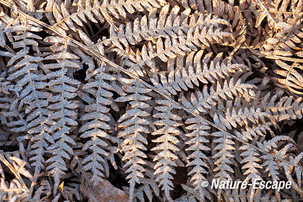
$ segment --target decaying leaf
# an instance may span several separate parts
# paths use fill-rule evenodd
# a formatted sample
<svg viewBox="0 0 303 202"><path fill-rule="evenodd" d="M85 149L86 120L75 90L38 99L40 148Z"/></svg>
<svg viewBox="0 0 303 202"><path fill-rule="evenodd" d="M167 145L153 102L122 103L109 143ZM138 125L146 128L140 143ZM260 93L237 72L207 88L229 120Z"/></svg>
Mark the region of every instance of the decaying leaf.
<svg viewBox="0 0 303 202"><path fill-rule="evenodd" d="M119 189L114 187L110 182L106 180L102 180L99 184L92 186L90 185L86 186L83 184L81 184L81 190L85 197L87 197L90 202L96 201L105 202L114 202L118 201L125 202L129 201L129 196L125 194L122 190Z"/></svg>

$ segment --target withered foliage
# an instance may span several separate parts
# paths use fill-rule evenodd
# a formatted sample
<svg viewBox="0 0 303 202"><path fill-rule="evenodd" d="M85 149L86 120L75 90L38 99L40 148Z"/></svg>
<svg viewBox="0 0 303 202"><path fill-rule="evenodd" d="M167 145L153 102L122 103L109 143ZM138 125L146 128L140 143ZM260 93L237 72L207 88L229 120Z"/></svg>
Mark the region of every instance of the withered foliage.
<svg viewBox="0 0 303 202"><path fill-rule="evenodd" d="M0 0L0 186L0 200L19 201L222 201L288 201L302 197L302 165L303 63L303 0L293 0L105 0ZM212 189L204 186L206 180L211 183L213 179L251 182L257 179L267 181L292 181L291 189L276 190L258 189Z"/></svg>

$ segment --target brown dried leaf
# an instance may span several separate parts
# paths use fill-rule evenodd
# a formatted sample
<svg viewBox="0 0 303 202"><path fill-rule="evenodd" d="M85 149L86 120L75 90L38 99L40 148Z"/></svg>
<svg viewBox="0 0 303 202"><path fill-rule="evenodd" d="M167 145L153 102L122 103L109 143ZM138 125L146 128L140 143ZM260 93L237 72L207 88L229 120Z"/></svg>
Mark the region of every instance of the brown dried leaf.
<svg viewBox="0 0 303 202"><path fill-rule="evenodd" d="M119 189L114 187L109 181L105 180L102 181L104 182L100 182L99 185L93 187L90 185L86 186L83 182L80 187L80 188L84 196L88 198L89 202L93 202L97 201L102 202L118 202L116 201L122 202L126 202L129 200L129 196L125 194L122 190Z"/></svg>

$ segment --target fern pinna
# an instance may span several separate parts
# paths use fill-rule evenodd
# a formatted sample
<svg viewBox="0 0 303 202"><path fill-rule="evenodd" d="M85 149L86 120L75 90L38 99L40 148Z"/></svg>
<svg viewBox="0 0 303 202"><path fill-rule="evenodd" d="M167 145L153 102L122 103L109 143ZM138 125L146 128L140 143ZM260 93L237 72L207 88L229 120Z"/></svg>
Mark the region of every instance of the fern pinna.
<svg viewBox="0 0 303 202"><path fill-rule="evenodd" d="M170 1L161 0L141 1L57 0L42 1L38 0L0 0L0 141L1 153L0 178L1 200L78 201L111 201L238 201L267 200L278 201L296 199L302 196L302 175L301 126L303 111L302 93L303 35L302 23L303 9L301 0L285 1L274 0L268 1L259 0L243 1L222 0ZM218 188L211 187L213 181L251 182L256 181L290 181L292 186L288 189Z"/></svg>

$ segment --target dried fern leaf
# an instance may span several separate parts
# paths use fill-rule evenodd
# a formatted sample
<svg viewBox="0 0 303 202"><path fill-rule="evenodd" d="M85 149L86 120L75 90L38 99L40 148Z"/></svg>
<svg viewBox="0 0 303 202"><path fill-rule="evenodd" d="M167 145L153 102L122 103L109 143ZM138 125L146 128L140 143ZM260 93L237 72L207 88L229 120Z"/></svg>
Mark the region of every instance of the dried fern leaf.
<svg viewBox="0 0 303 202"><path fill-rule="evenodd" d="M130 189L130 199L132 200L134 196L135 189L135 185L140 183L140 178L144 178L143 173L145 170L143 166L145 163L144 159L147 157L143 152L147 150L145 145L149 144L148 143L145 134L149 133L148 125L151 123L145 118L151 115L146 109L151 106L145 102L151 99L147 94L152 90L146 88L137 80L121 78L120 81L126 85L125 90L128 94L127 96L116 99L116 101L121 102L129 102L131 108L124 113L118 120L119 124L120 131L117 136L123 140L121 147L121 151L125 154L121 160L126 161L125 168L127 168L126 173L128 173L127 179L129 179Z"/></svg>
<svg viewBox="0 0 303 202"><path fill-rule="evenodd" d="M157 151L157 154L153 160L157 162L154 168L155 170L154 175L156 176L156 180L162 188L167 199L167 200L172 201L172 199L170 196L170 191L173 190L173 184L171 180L173 179L172 174L175 174L174 166L177 166L175 160L179 158L175 153L180 150L175 146L179 141L177 137L181 132L176 128L180 123L176 122L182 119L177 115L172 113L172 110L177 107L170 102L166 100L156 100L157 105L154 109L158 111L152 116L157 120L154 123L155 126L158 126L156 131L151 134L156 135L162 135L152 141L158 144L151 150L153 151Z"/></svg>
<svg viewBox="0 0 303 202"><path fill-rule="evenodd" d="M179 92L184 90L186 91L190 88L200 85L200 82L204 84L213 83L220 78L225 78L230 76L233 72L247 70L249 69L245 65L237 64L232 64L226 60L222 60L222 53L218 54L212 61L212 53L208 53L202 58L203 51L198 52L193 52L188 55L185 62L184 67L177 68L175 70L170 71L168 75L163 73L155 76L151 78L152 83L158 90L163 92L166 94L171 94L175 95ZM228 88L232 88L233 81L231 80L229 85L226 81L222 87L218 83L216 92L220 91L221 88L223 94ZM216 90L212 89L209 91L213 92ZM235 89L230 91L236 92L236 89Z"/></svg>
<svg viewBox="0 0 303 202"><path fill-rule="evenodd" d="M80 68L77 62L78 56L75 55L69 52L68 47L68 42L61 38L55 37L47 37L44 42L54 43L59 48L53 54L46 57L45 60L49 60L51 63L43 65L51 71L46 77L49 79L48 86L53 95L47 99L50 103L48 108L53 111L49 118L53 123L47 131L52 134L53 144L46 149L53 155L45 162L48 163L47 168L55 179L54 192L55 194L59 186L60 179L67 169L65 161L70 159L70 157L73 153L72 145L76 144L74 139L69 136L70 132L79 124L74 120L78 117L76 111L78 107L74 100L79 83L79 81L69 77L67 73L74 68Z"/></svg>
<svg viewBox="0 0 303 202"><path fill-rule="evenodd" d="M108 113L110 109L106 107L112 103L110 98L114 95L110 92L116 90L108 82L116 79L115 77L105 72L105 64L101 62L101 66L95 69L89 74L88 79L89 82L82 87L83 91L89 95L93 95L93 101L85 107L86 114L79 119L84 123L79 130L82 139L90 138L91 139L84 144L83 149L85 152L88 149L90 153L82 162L84 171L91 171L92 173L91 182L95 185L102 181L102 177L105 177L109 173L105 171L109 169L105 157L112 156L115 148L110 144L117 143L117 139L111 136L109 132L112 129L108 123L110 120ZM111 161L115 161L112 158ZM106 175L103 173L107 173Z"/></svg>
<svg viewBox="0 0 303 202"><path fill-rule="evenodd" d="M143 40L151 41L155 41L159 38L184 38L186 37L191 38L195 45L201 48L201 44L207 45L218 39L219 42L219 37L212 35L206 36L201 33L208 33L207 29L214 29L214 34L218 34L224 31L224 26L226 26L226 32L228 32L227 28L231 26L225 19L221 19L216 16L195 13L191 16L189 16L190 12L190 9L188 9L179 14L180 7L176 6L170 9L168 4L161 9L158 18L155 11L147 16L145 14L141 19L137 18L132 23L128 22L125 26L121 25L119 29L118 33L116 33L114 27L111 27L110 31L110 36L109 40L111 40L113 44L122 49L122 47L119 43L120 41L126 48L130 45L134 45L138 43Z"/></svg>
<svg viewBox="0 0 303 202"><path fill-rule="evenodd" d="M193 152L188 156L189 164L188 162L187 167L193 167L191 171L187 174L191 176L191 181L195 191L197 191L199 194L196 195L200 201L204 201L210 195L204 186L203 186L206 180L205 176L209 171L209 167L207 163L208 157L204 154L211 149L206 145L210 141L207 139L210 135L209 130L210 128L208 124L206 124L198 115L198 117L187 119L186 124L192 124L187 126L188 131L189 130L193 132L186 134L189 140L185 143L190 146L185 150Z"/></svg>
<svg viewBox="0 0 303 202"><path fill-rule="evenodd" d="M43 155L49 142L53 141L47 130L49 126L46 122L51 112L45 107L49 104L47 99L51 94L44 89L47 87L45 75L41 71L39 66L44 58L29 53L34 50L36 55L38 54L36 47L38 44L37 40L43 39L35 33L42 31L41 27L26 21L20 21L20 23L5 29L4 32L12 34L14 41L12 42L13 48L21 48L17 53L10 58L7 64L9 68L8 80L14 83L13 89L17 95L19 101L18 112L20 109L25 110L27 126L23 129L34 136L31 154L31 160L35 169L35 178L41 172L39 171L45 167L45 161ZM11 123L11 126L17 127L17 123ZM9 111L8 115L13 115ZM15 127L14 131L17 132Z"/></svg>
<svg viewBox="0 0 303 202"><path fill-rule="evenodd" d="M232 160L234 157L233 153L231 152L236 149L233 145L235 144L233 140L228 136L225 134L221 132L216 132L211 134L212 136L216 137L215 141L216 145L214 148L212 148L213 151L217 151L212 157L215 161L214 163L215 167L214 172L216 173L214 177L215 180L221 181L232 180L232 178L234 171L231 167L230 164L232 164L231 158ZM221 195L223 190L219 190L218 194L219 199Z"/></svg>

